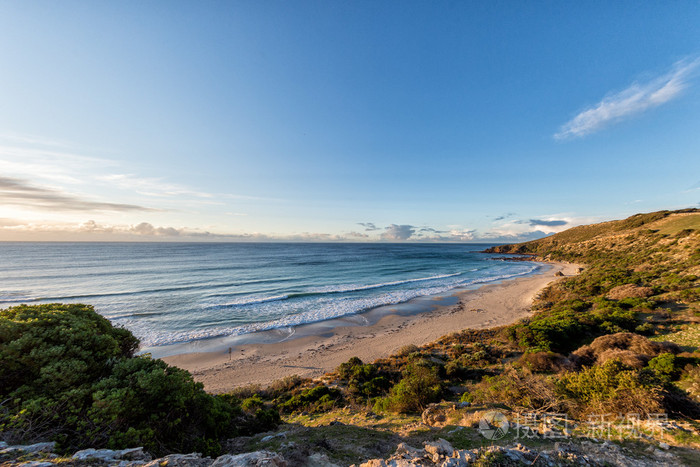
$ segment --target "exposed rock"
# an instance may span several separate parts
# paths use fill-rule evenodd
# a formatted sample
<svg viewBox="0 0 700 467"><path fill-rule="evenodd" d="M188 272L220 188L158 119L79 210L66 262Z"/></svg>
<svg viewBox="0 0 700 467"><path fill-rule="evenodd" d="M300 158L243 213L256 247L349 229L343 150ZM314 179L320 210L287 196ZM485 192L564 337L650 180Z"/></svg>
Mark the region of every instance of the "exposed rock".
<svg viewBox="0 0 700 467"><path fill-rule="evenodd" d="M278 454L268 451L256 451L256 452L234 455L224 455L216 459L209 467L287 467L286 461Z"/></svg>
<svg viewBox="0 0 700 467"><path fill-rule="evenodd" d="M387 462L382 459L373 459L361 464L360 463L360 467L387 467Z"/></svg>
<svg viewBox="0 0 700 467"><path fill-rule="evenodd" d="M280 432L275 434L266 436L259 441L263 442L267 442L272 440L276 438L282 438L286 439L288 433L284 432Z"/></svg>
<svg viewBox="0 0 700 467"><path fill-rule="evenodd" d="M15 445L7 446L0 451L0 454L39 453L48 453L52 452L55 447L56 442L43 442L30 445Z"/></svg>
<svg viewBox="0 0 700 467"><path fill-rule="evenodd" d="M426 443L426 450L419 450L403 444L398 446L395 454L388 459L373 459L364 463L360 467L405 467L422 466L459 467L472 465L481 461L486 461L491 465L534 465L561 466L580 465L593 466L614 465L636 467L649 467L683 465L672 453L652 448L654 458L635 458L629 451L614 443L607 441L603 445L589 442L577 443L555 443L554 448L539 450L518 444L511 446L492 446L466 450L451 450L452 446L442 439L436 442Z"/></svg>
<svg viewBox="0 0 700 467"><path fill-rule="evenodd" d="M440 457L453 457L454 451L455 451L451 444L447 441L441 438L438 441L425 443L425 451L431 455L433 462L437 463Z"/></svg>
<svg viewBox="0 0 700 467"><path fill-rule="evenodd" d="M395 455L406 458L416 458L423 457L426 453L425 449L420 449L414 448L405 443L400 443L397 447Z"/></svg>
<svg viewBox="0 0 700 467"><path fill-rule="evenodd" d="M106 462L114 462L120 460L142 461L147 462L153 458L150 455L144 452L142 447L120 450L98 449L87 449L76 452L72 457L72 459L79 460L100 460Z"/></svg>
<svg viewBox="0 0 700 467"><path fill-rule="evenodd" d="M436 404L430 404L423 412L421 416L423 423L429 426L438 426L443 425L447 418L444 408Z"/></svg>
<svg viewBox="0 0 700 467"><path fill-rule="evenodd" d="M467 467L469 464L469 462L465 460L458 458L447 458L441 465L440 463L440 467Z"/></svg>
<svg viewBox="0 0 700 467"><path fill-rule="evenodd" d="M558 277L563 277L564 275L562 271L557 271L554 275Z"/></svg>
<svg viewBox="0 0 700 467"><path fill-rule="evenodd" d="M207 467L213 463L212 458L202 458L200 453L191 453L189 454L172 454L165 457L154 460L145 465L144 467Z"/></svg>
<svg viewBox="0 0 700 467"><path fill-rule="evenodd" d="M340 467L339 465L331 462L327 455L320 453L314 453L309 456L306 462L305 467Z"/></svg>

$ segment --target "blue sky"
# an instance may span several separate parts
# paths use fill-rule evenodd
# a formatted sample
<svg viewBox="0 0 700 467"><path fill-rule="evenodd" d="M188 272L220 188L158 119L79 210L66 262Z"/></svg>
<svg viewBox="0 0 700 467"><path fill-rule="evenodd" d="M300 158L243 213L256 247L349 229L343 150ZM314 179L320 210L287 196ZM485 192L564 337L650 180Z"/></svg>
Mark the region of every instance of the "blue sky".
<svg viewBox="0 0 700 467"><path fill-rule="evenodd" d="M637 212L698 206L700 190L700 2L650 2L232 1L228 2L124 1L0 1L0 240L226 240L379 241L515 241L558 231L578 224L623 217Z"/></svg>

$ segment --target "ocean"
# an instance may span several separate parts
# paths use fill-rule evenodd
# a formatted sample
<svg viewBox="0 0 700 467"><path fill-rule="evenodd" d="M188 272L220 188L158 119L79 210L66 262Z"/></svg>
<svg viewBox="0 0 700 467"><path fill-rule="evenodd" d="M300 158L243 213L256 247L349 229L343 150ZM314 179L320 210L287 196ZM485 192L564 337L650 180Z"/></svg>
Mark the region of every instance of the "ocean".
<svg viewBox="0 0 700 467"><path fill-rule="evenodd" d="M493 256L479 252L491 245L477 244L359 244L281 243L0 243L0 307L56 302L89 304L115 324L131 330L141 341L142 348L156 349L163 346L217 337L238 336L273 329L292 334L295 326L353 315L382 306L405 303L417 297L447 294L453 290L534 273L541 266L528 262L493 261Z"/></svg>

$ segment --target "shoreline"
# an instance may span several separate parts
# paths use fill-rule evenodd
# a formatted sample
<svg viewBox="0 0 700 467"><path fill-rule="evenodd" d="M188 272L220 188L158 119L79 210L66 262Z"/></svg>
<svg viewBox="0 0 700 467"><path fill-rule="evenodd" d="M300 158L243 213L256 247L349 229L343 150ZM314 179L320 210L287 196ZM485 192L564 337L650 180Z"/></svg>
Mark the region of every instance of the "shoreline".
<svg viewBox="0 0 700 467"><path fill-rule="evenodd" d="M559 278L556 273L561 272L566 276L576 275L579 265L567 263L544 263L547 268L534 274L484 285L475 289L464 289L442 297L422 297L417 300L422 306L416 310L400 313L395 305L338 320L334 323L322 322L304 326L299 335L288 333L287 338L279 333L271 333L269 342L246 343L244 339L221 348L221 343L208 346L214 351L192 351L161 357L167 363L190 371L196 380L203 383L207 391L215 393L227 392L237 387L253 384L266 385L287 376L317 377L334 370L352 357L358 357L366 363L393 354L402 346L412 344L420 346L436 340L449 333L468 328L481 329L510 324L530 314L530 309L533 299L546 285Z"/></svg>

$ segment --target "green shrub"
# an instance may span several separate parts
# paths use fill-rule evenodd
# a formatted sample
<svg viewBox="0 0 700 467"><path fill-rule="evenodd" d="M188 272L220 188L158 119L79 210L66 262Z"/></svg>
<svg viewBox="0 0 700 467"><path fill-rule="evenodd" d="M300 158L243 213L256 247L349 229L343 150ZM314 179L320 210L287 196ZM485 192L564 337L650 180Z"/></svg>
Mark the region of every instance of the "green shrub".
<svg viewBox="0 0 700 467"><path fill-rule="evenodd" d="M320 385L305 389L293 395L285 401L279 403L277 407L283 412L288 413L299 412L303 411L312 413L315 412L324 412L332 409L342 400L342 396L339 390L335 388L330 388L324 385Z"/></svg>
<svg viewBox="0 0 700 467"><path fill-rule="evenodd" d="M380 374L377 365L365 364L357 357L353 357L347 362L340 365L337 370L338 375L341 380L346 382L348 391L351 395L359 397L375 397L385 393L391 386L391 381L384 375Z"/></svg>
<svg viewBox="0 0 700 467"><path fill-rule="evenodd" d="M12 395L28 398L69 390L108 375L110 370L107 364L115 359L131 357L138 346L138 340L127 330L113 327L108 320L95 313L91 306L77 305L48 304L32 306L23 305L0 311L0 396Z"/></svg>
<svg viewBox="0 0 700 467"><path fill-rule="evenodd" d="M430 403L438 400L442 392L442 382L438 375L438 368L414 364L408 364L403 373L403 377L396 385L392 387L389 396L385 397L378 401L376 406L378 410L405 413L422 411Z"/></svg>
<svg viewBox="0 0 700 467"><path fill-rule="evenodd" d="M93 386L93 402L88 412L89 422L98 429L86 431L97 444L115 449L125 445L142 446L152 452L179 452L194 446L201 439L217 440L235 434L236 430L230 423L232 417L240 413L240 409L227 403L224 399L212 396L203 391L203 384L194 382L189 373L176 367L170 367L162 361L143 357L122 360L115 364L109 377L102 379Z"/></svg>
<svg viewBox="0 0 700 467"><path fill-rule="evenodd" d="M648 363L648 368L662 383L666 384L677 378L680 372L676 365L676 361L677 359L675 355L671 353L663 353L651 359Z"/></svg>
<svg viewBox="0 0 700 467"><path fill-rule="evenodd" d="M469 369L458 360L450 360L445 366L445 373L448 378L454 379L458 379L466 377L469 373Z"/></svg>
<svg viewBox="0 0 700 467"><path fill-rule="evenodd" d="M653 335L655 330L655 326L651 323L649 322L645 322L634 329L635 332L644 335Z"/></svg>
<svg viewBox="0 0 700 467"><path fill-rule="evenodd" d="M561 393L570 398L577 404L579 413L635 413L644 415L661 412L662 395L660 389L653 380L646 379L643 373L626 366L618 359L612 359L601 365L583 369L579 372L566 372L560 378L557 384Z"/></svg>
<svg viewBox="0 0 700 467"><path fill-rule="evenodd" d="M254 395L245 399L241 403L241 408L248 412L256 410L263 407L264 403L259 394L254 394Z"/></svg>
<svg viewBox="0 0 700 467"><path fill-rule="evenodd" d="M634 329L638 324L637 318L638 312L628 303L621 305L617 302L600 298L591 303L578 300L569 301L556 305L552 309L540 312L529 319L511 326L507 329L506 334L511 340L515 341L525 350L532 352L545 352L549 351L561 353L568 352L580 346L586 341L604 334L610 334Z"/></svg>
<svg viewBox="0 0 700 467"><path fill-rule="evenodd" d="M519 364L533 372L550 373L555 373L567 366L567 360L560 354L552 352L525 352L520 358L518 362Z"/></svg>
<svg viewBox="0 0 700 467"><path fill-rule="evenodd" d="M509 367L501 374L493 376L488 376L478 383L469 388L469 402L474 402L490 404L504 404L509 407L530 410L544 410L563 411L566 407L562 397L557 394L553 376L534 374L526 370Z"/></svg>
<svg viewBox="0 0 700 467"><path fill-rule="evenodd" d="M248 420L258 421L243 414L235 398L213 396L206 393L201 383L196 383L188 372L147 357L133 357L138 342L128 330L115 328L88 305L50 305L20 306L0 311L0 400L4 401L0 415L0 433L9 442L57 441L61 450L74 450L88 447L113 449L140 446L157 455L172 452L189 452L194 450L215 455L219 449L219 440L249 430Z"/></svg>
<svg viewBox="0 0 700 467"><path fill-rule="evenodd" d="M403 346L396 351L395 355L399 357L405 357L410 355L414 353L420 352L420 348L414 344L408 344Z"/></svg>
<svg viewBox="0 0 700 467"><path fill-rule="evenodd" d="M303 384L310 382L311 380L307 378L302 378L297 375L291 375L275 381L268 386L264 391L267 397L272 398L272 399L281 397L286 394L290 393L301 386Z"/></svg>

